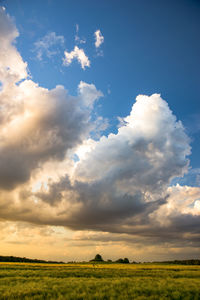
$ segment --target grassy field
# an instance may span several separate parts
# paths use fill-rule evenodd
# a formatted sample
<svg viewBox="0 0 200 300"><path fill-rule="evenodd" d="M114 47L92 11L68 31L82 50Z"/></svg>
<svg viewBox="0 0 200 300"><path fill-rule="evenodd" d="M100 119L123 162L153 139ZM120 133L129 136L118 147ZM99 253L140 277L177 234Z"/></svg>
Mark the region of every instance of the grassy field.
<svg viewBox="0 0 200 300"><path fill-rule="evenodd" d="M92 264L73 264L59 265L24 263L0 263L0 299L74 299L124 299L196 299L200 299L200 266L190 266L151 264L126 265L120 264L101 264L93 266Z"/></svg>

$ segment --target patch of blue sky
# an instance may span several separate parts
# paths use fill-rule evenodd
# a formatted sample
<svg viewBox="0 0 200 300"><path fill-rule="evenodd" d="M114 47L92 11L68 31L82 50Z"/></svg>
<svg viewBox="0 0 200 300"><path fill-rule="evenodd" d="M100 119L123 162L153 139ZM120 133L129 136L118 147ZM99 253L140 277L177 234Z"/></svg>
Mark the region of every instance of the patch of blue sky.
<svg viewBox="0 0 200 300"><path fill-rule="evenodd" d="M182 177L177 177L172 180L170 185L174 185L178 184L182 186L186 185L191 186L193 186L200 187L200 168L196 168L194 169L190 169L187 174L186 174Z"/></svg>

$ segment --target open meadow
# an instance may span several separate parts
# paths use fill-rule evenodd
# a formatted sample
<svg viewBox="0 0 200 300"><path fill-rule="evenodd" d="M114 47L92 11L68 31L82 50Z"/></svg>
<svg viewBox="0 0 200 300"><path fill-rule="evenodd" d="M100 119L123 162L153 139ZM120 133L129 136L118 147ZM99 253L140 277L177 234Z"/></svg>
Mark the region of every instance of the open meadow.
<svg viewBox="0 0 200 300"><path fill-rule="evenodd" d="M46 264L20 263L0 263L0 299L90 299L169 299L200 299L200 266L167 265L161 264L66 264L60 265Z"/></svg>

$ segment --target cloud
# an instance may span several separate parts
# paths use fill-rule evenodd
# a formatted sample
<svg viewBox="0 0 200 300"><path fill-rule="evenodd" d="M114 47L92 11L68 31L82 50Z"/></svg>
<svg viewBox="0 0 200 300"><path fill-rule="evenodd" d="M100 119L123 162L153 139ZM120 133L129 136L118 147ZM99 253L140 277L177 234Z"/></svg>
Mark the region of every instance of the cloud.
<svg viewBox="0 0 200 300"><path fill-rule="evenodd" d="M79 36L79 26L80 25L76 24L76 31L75 38L75 42L81 44L85 44L86 43L86 39L84 38L81 39Z"/></svg>
<svg viewBox="0 0 200 300"><path fill-rule="evenodd" d="M151 218L152 218L158 222L163 226L169 226L173 227L174 223L178 224L177 221L181 221L181 217L187 219L184 224L180 224L182 228L188 227L189 229L188 223L190 223L192 218L194 222L200 222L199 217L196 218L195 216L200 216L200 205L199 207L200 199L200 187L181 186L177 184L176 186L169 187L168 190L169 196L168 201L157 210L151 214ZM191 217L194 216L194 218Z"/></svg>
<svg viewBox="0 0 200 300"><path fill-rule="evenodd" d="M75 231L77 232L70 231L62 227L46 226L42 226L20 222L7 222L0 222L1 255L6 255L25 256L61 261L78 261L83 260L87 261L93 258L96 253L101 253L104 259L117 259L123 255L127 257L131 260L138 261L180 259L197 258L199 254L199 239L193 237L193 244L190 239L185 238L185 243L189 243L186 246L178 240L174 239L170 244L165 241L160 241L159 246L158 243L154 244L154 238L150 236L148 237L142 237L130 235L96 231ZM38 250L38 244L40 245Z"/></svg>
<svg viewBox="0 0 200 300"><path fill-rule="evenodd" d="M157 93L149 97L147 96L138 96L136 102L133 106L130 115L123 119L125 124L120 127L117 134L111 134L107 137L103 137L95 143L95 148L88 154L87 158L77 164L77 170L76 175L83 180L93 180L107 177L111 178L118 177L120 181L125 180L126 182L131 181L131 185L136 186L142 186L148 190L157 191L161 187L168 184L172 177L178 176L179 173L182 174L186 171L188 163L186 157L190 152L190 148L188 144L189 140L186 135L181 122L177 122L175 117L172 113L167 104ZM88 170L87 165L91 165Z"/></svg>
<svg viewBox="0 0 200 300"><path fill-rule="evenodd" d="M50 90L43 88L27 78L26 66L13 44L18 33L10 18L1 9L1 16L0 39L2 42L0 45L0 57L1 61L0 76L0 80L3 84L0 93L0 138L1 142L0 155L0 187L4 189L11 189L20 184L29 180L31 173L43 163L53 159L62 160L68 150L76 146L89 135L92 125L90 122L92 103L102 95L93 84L80 83L79 94L76 98L69 95L62 85ZM16 84L19 80L23 80L20 83Z"/></svg>
<svg viewBox="0 0 200 300"><path fill-rule="evenodd" d="M69 227L76 230L84 229L97 230L138 235L153 235L158 237L161 229L168 233L167 229L159 224L156 218L152 222L152 215L170 201L168 186L173 177L181 175L186 171L188 164L187 156L190 152L188 140L181 123L177 121L165 101L159 95L155 94L151 96L138 96L136 102L133 106L130 115L124 118L125 123L119 128L117 134L111 134L107 137L103 136L99 141L91 140L84 151L75 150L78 156L81 152L79 159L69 171L63 169L63 175L56 179L46 180L46 188L44 188L45 181L38 190L33 192L21 189L20 193L26 200L26 206L16 202L13 208L15 213L2 207L1 212L3 217L18 220L29 221L41 224L49 224ZM35 180L42 180L41 174L46 170L41 168L35 176ZM30 212L28 206L32 208ZM148 127L146 121L148 120Z"/></svg>
<svg viewBox="0 0 200 300"><path fill-rule="evenodd" d="M168 186L172 178L184 173L187 169L188 161L186 157L190 152L189 141L180 122L178 122L165 101L159 95L155 94L151 96L139 96L131 111L130 115L124 118L125 123L120 127L117 134L111 134L107 137L103 137L98 141L91 141L80 155L79 160L76 164L71 179L66 175L57 182L52 183L46 191L39 191L35 196L46 203L51 203L56 211L61 208L58 218L51 216L51 221L58 225L65 225L73 229L86 229L107 231L145 236L155 236L158 242L162 235L169 239L168 224L168 217L165 221L166 227L159 223L156 218L152 218L153 214L169 204L171 200ZM148 120L148 127L146 121Z"/></svg>
<svg viewBox="0 0 200 300"><path fill-rule="evenodd" d="M63 86L58 86L54 89L48 90L40 87L31 80L26 80L18 85L8 89L4 88L0 95L1 105L3 109L0 115L1 123L0 125L1 129L0 138L2 142L0 152L1 156L0 165L0 186L3 188L12 188L14 185L28 180L32 171L42 163L50 159L63 159L67 151L80 143L88 135L91 128L90 121L90 109L81 97L73 97L69 96ZM82 98L87 97L83 91Z"/></svg>
<svg viewBox="0 0 200 300"><path fill-rule="evenodd" d="M34 43L34 47L33 51L36 52L37 57L39 60L43 60L42 59L45 54L48 58L50 58L54 55L55 55L60 52L59 51L58 47L64 45L64 37L62 36L57 36L55 32L49 32L49 33L45 35L45 36Z"/></svg>
<svg viewBox="0 0 200 300"><path fill-rule="evenodd" d="M81 81L78 87L79 91L80 98L81 98L84 104L88 107L92 108L95 101L99 98L103 96L103 93L101 91L97 91L95 85L93 84L88 84L82 81Z"/></svg>
<svg viewBox="0 0 200 300"><path fill-rule="evenodd" d="M15 38L19 35L18 31L12 21L11 17L5 13L5 9L0 6L0 80L4 85L10 83L19 81L27 76L27 64L23 61L21 56L16 49L14 45Z"/></svg>
<svg viewBox="0 0 200 300"><path fill-rule="evenodd" d="M80 64L82 69L85 69L85 67L90 67L90 63L89 59L86 55L83 49L81 49L77 46L76 46L73 48L75 49L70 52L65 51L64 53L65 57L63 60L63 65L68 66L71 64L74 59L77 59Z"/></svg>
<svg viewBox="0 0 200 300"><path fill-rule="evenodd" d="M177 244L181 249L189 244L190 248L199 246L200 231L199 206L200 187L182 186L177 185L169 187L174 178L184 176L189 166L190 142L181 122L177 120L164 99L158 93L150 96L138 95L128 116L120 119L120 124L117 133L94 139L91 132L98 132L97 126L105 123L102 117L96 117L92 112L95 103L103 94L91 83L80 82L76 96L70 96L62 85L50 90L43 88L28 78L27 66L14 45L15 39L19 34L10 17L1 8L0 13L0 79L1 83L0 98L0 219L15 222L25 222L39 225L62 226L75 230L85 230L102 232L91 237L91 245L96 240L105 241L108 235L116 243L121 240L127 245L137 242L139 248L143 244L149 247L151 243L159 245L166 243L171 250ZM72 52L65 52L64 64L69 65L75 57L83 68L90 65L82 49L76 46Z"/></svg>
<svg viewBox="0 0 200 300"><path fill-rule="evenodd" d="M104 41L104 38L100 30L98 30L94 33L95 37L95 47L98 48L99 48Z"/></svg>

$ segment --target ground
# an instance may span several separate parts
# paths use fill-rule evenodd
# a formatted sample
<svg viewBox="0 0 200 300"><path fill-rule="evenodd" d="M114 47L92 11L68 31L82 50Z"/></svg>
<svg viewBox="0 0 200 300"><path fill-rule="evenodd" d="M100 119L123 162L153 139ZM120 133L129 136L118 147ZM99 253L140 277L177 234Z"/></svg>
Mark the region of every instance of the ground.
<svg viewBox="0 0 200 300"><path fill-rule="evenodd" d="M8 300L13 299L81 299L89 300L92 299L124 299L122 300L131 299L200 299L200 266L187 266L175 265L153 264L66 264L62 265L23 263L0 263L0 299Z"/></svg>

